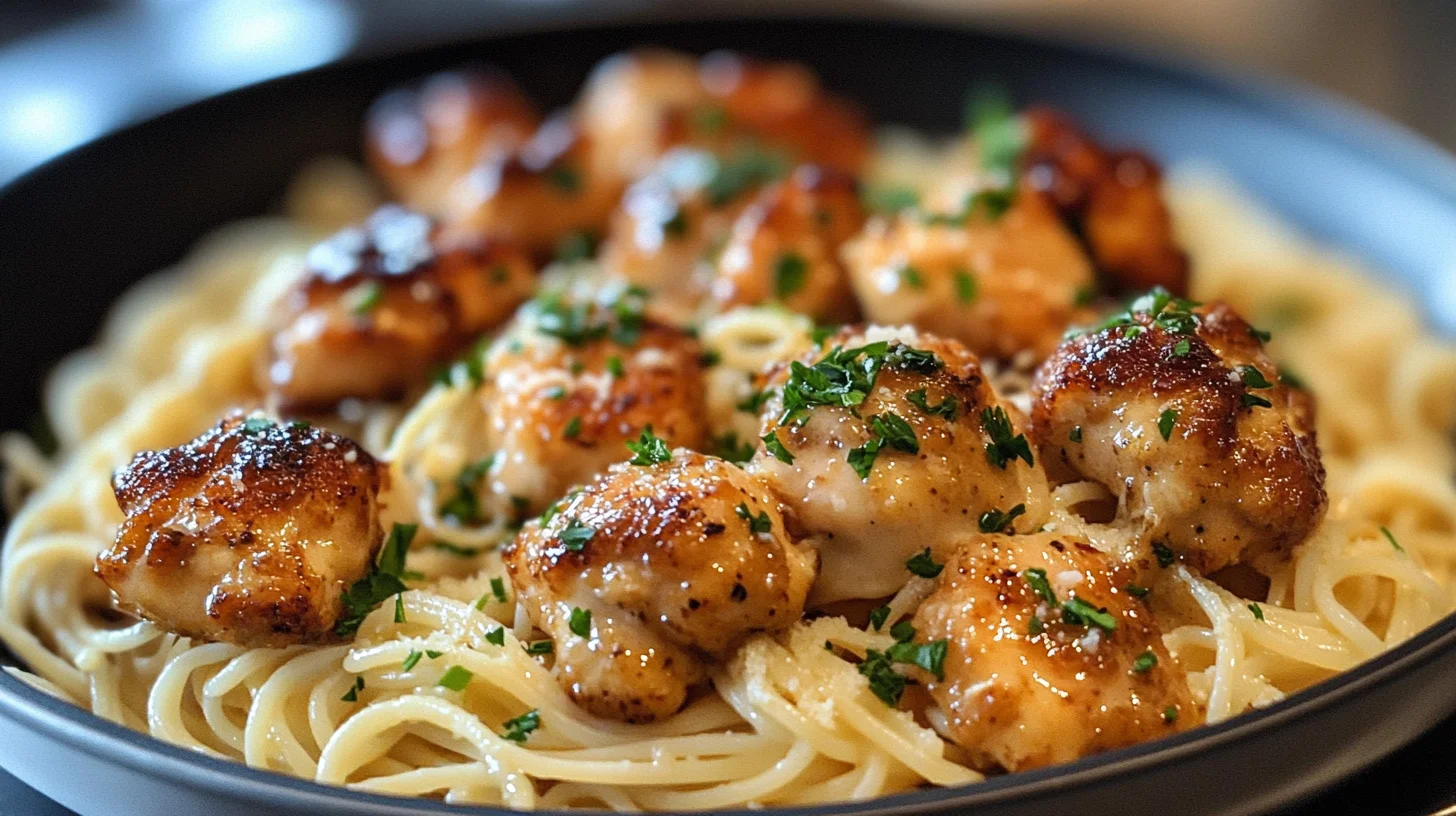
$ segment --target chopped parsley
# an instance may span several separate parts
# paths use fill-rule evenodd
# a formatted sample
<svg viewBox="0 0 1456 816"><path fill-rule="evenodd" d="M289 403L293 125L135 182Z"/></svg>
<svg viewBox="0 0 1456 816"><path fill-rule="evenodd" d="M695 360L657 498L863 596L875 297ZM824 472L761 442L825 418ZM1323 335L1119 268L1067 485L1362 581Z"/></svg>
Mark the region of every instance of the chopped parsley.
<svg viewBox="0 0 1456 816"><path fill-rule="evenodd" d="M340 699L345 702L357 702L358 698L358 692L365 688L365 682L363 676L356 676L353 684L350 688Z"/></svg>
<svg viewBox="0 0 1456 816"><path fill-rule="evenodd" d="M842 327L834 324L825 324L823 325L816 325L810 332L810 341L817 347L822 346L827 339Z"/></svg>
<svg viewBox="0 0 1456 816"><path fill-rule="evenodd" d="M1249 603L1248 608L1256 619L1262 622L1266 620L1261 606L1256 603Z"/></svg>
<svg viewBox="0 0 1456 816"><path fill-rule="evenodd" d="M1123 337L1129 339L1135 338L1143 332L1143 328L1134 315L1145 314L1154 326L1170 334L1192 334L1199 324L1199 317L1192 311L1201 304L1191 300L1175 297L1160 285L1133 301L1126 311L1113 315L1096 327L1097 331L1120 329Z"/></svg>
<svg viewBox="0 0 1456 816"><path fill-rule="evenodd" d="M870 416L870 423L873 436L865 444L851 450L846 460L862 480L867 478L881 449L887 446L908 453L917 453L919 449L918 439L912 427L901 417L891 412Z"/></svg>
<svg viewBox="0 0 1456 816"><path fill-rule="evenodd" d="M633 465L647 467L668 462L671 458L671 451L665 440L655 436L650 424L644 428L636 441L626 441L626 447L635 454L629 462Z"/></svg>
<svg viewBox="0 0 1456 816"><path fill-rule="evenodd" d="M591 623L592 615L590 611L577 607L573 607L571 611L568 626L570 631L579 637L585 638L589 636L591 628Z"/></svg>
<svg viewBox="0 0 1456 816"><path fill-rule="evenodd" d="M579 436L582 429L582 420L580 416L573 416L564 427L562 432L564 439L575 439Z"/></svg>
<svg viewBox="0 0 1456 816"><path fill-rule="evenodd" d="M244 420L241 425L242 432L247 435L254 435L262 433L274 427L274 423L270 419L260 416L252 416Z"/></svg>
<svg viewBox="0 0 1456 816"><path fill-rule="evenodd" d="M907 683L907 678L894 670L888 657L878 650L867 649L865 658L857 667L860 674L867 678L871 692L887 705L894 706L898 704Z"/></svg>
<svg viewBox="0 0 1456 816"><path fill-rule="evenodd" d="M608 372L613 378L620 379L625 376L625 367L622 358L619 356L613 355L606 360L606 368Z"/></svg>
<svg viewBox="0 0 1456 816"><path fill-rule="evenodd" d="M808 265L802 256L795 252L786 252L779 255L774 266L775 293L778 299L784 300L803 289L808 273Z"/></svg>
<svg viewBox="0 0 1456 816"><path fill-rule="evenodd" d="M501 737L519 744L524 744L532 732L540 727L540 717L538 709L533 709L524 714L506 721L501 725L505 730Z"/></svg>
<svg viewBox="0 0 1456 816"><path fill-rule="evenodd" d="M1400 552L1404 552L1403 547L1398 543L1396 539L1388 528L1382 525L1379 529L1382 534L1396 551Z"/></svg>
<svg viewBox="0 0 1456 816"><path fill-rule="evenodd" d="M997 86L985 86L973 90L966 103L965 122L975 140L981 164L984 169L1002 175L1008 180L1013 177L1026 142L1026 135L1020 121L1015 115L1009 94L1004 88Z"/></svg>
<svg viewBox="0 0 1456 816"><path fill-rule="evenodd" d="M749 144L727 156L717 159L713 175L704 187L705 198L712 207L720 207L753 188L781 177L788 168L788 163L782 154L766 151L755 145Z"/></svg>
<svg viewBox="0 0 1456 816"><path fill-rule="evenodd" d="M590 230L577 230L563 236L557 243L555 247L555 260L564 263L575 263L591 259L595 254L597 238Z"/></svg>
<svg viewBox="0 0 1456 816"><path fill-rule="evenodd" d="M920 203L919 194L913 189L908 187L888 186L879 187L867 185L862 195L862 202L865 208L871 212L889 215L897 214L904 210L916 208Z"/></svg>
<svg viewBox="0 0 1456 816"><path fill-rule="evenodd" d="M1180 357L1187 356L1191 351L1191 340L1184 338L1178 341L1173 348L1172 355L1175 357Z"/></svg>
<svg viewBox="0 0 1456 816"><path fill-rule="evenodd" d="M486 641L497 646L503 646L505 641L505 631L504 627L497 627L485 635Z"/></svg>
<svg viewBox="0 0 1456 816"><path fill-rule="evenodd" d="M908 371L927 373L940 369L944 364L934 353L886 341L880 341L849 349L837 346L815 365L808 366L796 361L791 364L789 377L783 391L783 410L778 421L781 425L800 419L811 407L834 406L854 408L862 404L874 386L881 368L889 364Z"/></svg>
<svg viewBox="0 0 1456 816"><path fill-rule="evenodd" d="M401 593L394 595L395 600L394 623L403 623L407 622Z"/></svg>
<svg viewBox="0 0 1456 816"><path fill-rule="evenodd" d="M565 529L556 537L565 549L571 552L581 552L585 546L596 534L596 529L583 523L578 518L572 518Z"/></svg>
<svg viewBox="0 0 1456 816"><path fill-rule="evenodd" d="M479 484L493 465L495 458L493 455L464 466L453 480L456 493L439 508L442 517L453 520L462 525L477 524L483 521L477 490ZM441 546L439 541L435 546ZM442 546L442 550L449 546Z"/></svg>
<svg viewBox="0 0 1456 816"><path fill-rule="evenodd" d="M916 631L913 625L910 621L903 621L893 625L890 631L891 636L898 642L910 641L914 639Z"/></svg>
<svg viewBox="0 0 1456 816"><path fill-rule="evenodd" d="M928 546L920 553L913 556L905 562L906 568L914 575L925 578L936 578L942 571L945 565L935 562L931 555L931 551Z"/></svg>
<svg viewBox="0 0 1456 816"><path fill-rule="evenodd" d="M772 392L767 390L753 392L741 402L736 405L737 410L752 414L756 414L767 400L772 397Z"/></svg>
<svg viewBox="0 0 1456 816"><path fill-rule="evenodd" d="M423 652L416 650L411 650L406 658L403 662L402 667L403 671L409 672L419 663L423 656Z"/></svg>
<svg viewBox="0 0 1456 816"><path fill-rule="evenodd" d="M780 461L786 464L791 464L795 461L792 453L788 451L779 438L776 431L773 431L763 436L762 440L765 444L767 451Z"/></svg>
<svg viewBox="0 0 1456 816"><path fill-rule="evenodd" d="M1169 547L1162 543L1153 543L1152 548L1159 566L1163 568L1167 568L1173 564L1176 558L1175 553Z"/></svg>
<svg viewBox="0 0 1456 816"><path fill-rule="evenodd" d="M984 533L995 533L1007 531L1015 519L1026 512L1025 504L1018 504L1009 511L1004 513L994 508L983 513L979 519L979 530Z"/></svg>
<svg viewBox="0 0 1456 816"><path fill-rule="evenodd" d="M869 680L870 691L891 707L897 704L909 679L892 668L894 663L914 665L932 674L939 680L944 680L944 664L949 642L944 639L928 643L913 643L916 632L912 624L907 621L893 625L890 632L897 642L882 652L872 649L867 650L865 658L858 667L858 671ZM887 606L871 612L871 620L877 630L882 625L890 612Z"/></svg>
<svg viewBox="0 0 1456 816"><path fill-rule="evenodd" d="M437 682L437 686L443 687L457 692L462 691L467 687L473 678L472 672L458 665L451 665L443 674Z"/></svg>
<svg viewBox="0 0 1456 816"><path fill-rule="evenodd" d="M1116 620L1102 608L1095 607L1080 597L1072 597L1063 603L1061 608L1063 620L1067 623L1074 625L1096 626L1110 632L1116 630L1117 626Z"/></svg>
<svg viewBox="0 0 1456 816"><path fill-rule="evenodd" d="M1158 421L1158 426L1159 432L1165 442L1170 440L1172 432L1179 415L1177 411L1172 409L1166 409L1161 414Z"/></svg>
<svg viewBox="0 0 1456 816"><path fill-rule="evenodd" d="M1079 425L1073 427L1069 433L1068 437L1071 442L1080 444L1083 440L1083 432L1082 427Z"/></svg>
<svg viewBox="0 0 1456 816"><path fill-rule="evenodd" d="M1250 336L1266 343L1272 340L1272 333L1268 331L1258 329L1252 326L1251 325L1248 329Z"/></svg>
<svg viewBox="0 0 1456 816"><path fill-rule="evenodd" d="M490 581L491 592L498 602L505 602L507 598L503 577L492 577Z"/></svg>
<svg viewBox="0 0 1456 816"><path fill-rule="evenodd" d="M729 431L715 439L713 444L716 455L727 461L735 463L743 463L751 459L755 451L755 447L747 441L740 442L737 432Z"/></svg>
<svg viewBox="0 0 1456 816"><path fill-rule="evenodd" d="M1051 607L1055 607L1059 604L1056 596L1049 583L1045 570L1041 568L1029 568L1022 573L1022 577L1035 593L1039 596Z"/></svg>
<svg viewBox="0 0 1456 816"><path fill-rule="evenodd" d="M899 642L887 649L885 653L891 662L912 664L932 674L939 680L944 680L944 661L949 643L943 639L929 643L919 644L907 640Z"/></svg>
<svg viewBox="0 0 1456 816"><path fill-rule="evenodd" d="M987 458L995 466L1005 470L1008 463L1018 458L1023 459L1028 466L1035 464L1029 443L1023 434L1013 435L1014 428L1004 408L997 406L983 409L981 416L982 427L991 440L985 447Z"/></svg>
<svg viewBox="0 0 1456 816"><path fill-rule="evenodd" d="M535 656L551 655L554 651L554 645L552 641L548 640L540 640L538 641L533 641L523 645L523 649L528 655Z"/></svg>
<svg viewBox="0 0 1456 816"><path fill-rule="evenodd" d="M1158 664L1158 659L1155 653L1150 650L1146 650L1135 659L1132 665L1132 671L1136 673L1145 673L1149 671Z"/></svg>
<svg viewBox="0 0 1456 816"><path fill-rule="evenodd" d="M968 305L976 301L978 294L978 287L977 280L970 270L962 268L954 271L954 280L957 298L960 303Z"/></svg>
<svg viewBox="0 0 1456 816"><path fill-rule="evenodd" d="M442 651L439 651L427 649L425 651L426 656L430 659L436 659L444 654Z"/></svg>
<svg viewBox="0 0 1456 816"><path fill-rule="evenodd" d="M350 313L356 316L362 316L370 313L382 303L384 291L383 286L377 281L366 281L355 286L346 292L344 297Z"/></svg>
<svg viewBox="0 0 1456 816"><path fill-rule="evenodd" d="M1176 721L1179 713L1176 706L1170 704L1163 710L1162 714L1163 718L1166 723L1172 723Z"/></svg>
<svg viewBox="0 0 1456 816"><path fill-rule="evenodd" d="M903 265L898 271L898 275L905 285L913 289L925 289L925 282L923 276L915 267L908 265Z"/></svg>
<svg viewBox="0 0 1456 816"><path fill-rule="evenodd" d="M1257 389L1265 389L1272 388L1274 384L1269 381L1257 367L1250 365L1246 365L1238 367L1238 372L1242 381L1247 387Z"/></svg>
<svg viewBox="0 0 1456 816"><path fill-rule="evenodd" d="M1240 403L1242 407L1251 409L1255 407L1272 408L1272 402L1261 396L1250 393L1241 394Z"/></svg>
<svg viewBox="0 0 1456 816"><path fill-rule="evenodd" d="M1143 598L1149 593L1150 588L1132 584L1128 584L1123 589L1130 595L1137 598Z"/></svg>
<svg viewBox="0 0 1456 816"><path fill-rule="evenodd" d="M417 525L395 523L376 563L365 577L355 582L342 596L344 612L335 627L335 633L342 637L353 636L366 616L392 595L398 596L407 589L403 581L405 559L411 542L418 529ZM402 599L397 597L397 618L402 617Z"/></svg>
<svg viewBox="0 0 1456 816"><path fill-rule="evenodd" d="M745 503L739 503L734 511L742 519L747 521L751 532L756 534L769 533L772 528L771 520L766 511L762 511L755 516Z"/></svg>
<svg viewBox="0 0 1456 816"><path fill-rule="evenodd" d="M1307 390L1306 382L1297 374L1286 366L1280 366L1277 373L1280 381L1293 388L1300 390Z"/></svg>
<svg viewBox="0 0 1456 816"><path fill-rule="evenodd" d="M906 393L905 397L912 405L927 415L934 416L940 416L950 423L956 420L958 413L958 401L955 396L948 394L944 396L939 404L933 406L929 404L927 396L927 389L923 387Z"/></svg>
<svg viewBox="0 0 1456 816"><path fill-rule="evenodd" d="M879 631L887 620L892 609L887 605L883 605L870 611L869 616L869 622L876 631Z"/></svg>
<svg viewBox="0 0 1456 816"><path fill-rule="evenodd" d="M550 292L537 297L535 325L538 331L561 340L569 346L582 346L610 335L616 343L626 346L634 345L639 337L643 325L648 292L638 287L629 287L616 294L612 301L605 303L586 302L568 303L561 292Z"/></svg>

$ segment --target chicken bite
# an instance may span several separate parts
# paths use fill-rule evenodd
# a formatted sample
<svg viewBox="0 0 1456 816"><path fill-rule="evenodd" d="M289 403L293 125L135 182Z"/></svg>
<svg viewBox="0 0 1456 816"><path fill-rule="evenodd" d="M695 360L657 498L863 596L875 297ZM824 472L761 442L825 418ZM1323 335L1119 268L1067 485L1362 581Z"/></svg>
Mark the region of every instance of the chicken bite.
<svg viewBox="0 0 1456 816"><path fill-rule="evenodd" d="M95 570L124 607L178 635L251 647L274 647L335 641L346 589L369 572L383 537L376 500L385 472L368 453L348 439L302 423L277 424L260 416L244 417L239 412L190 443L166 450L141 452L113 478L114 491L125 518L111 547L97 556Z"/></svg>
<svg viewBox="0 0 1456 816"><path fill-rule="evenodd" d="M490 68L441 72L428 78L417 88L402 88L385 93L370 107L365 124L365 152L370 168L384 180L395 197L410 207L439 217L449 212L455 188L483 155L499 150L512 151L528 140L540 124L540 115L507 75Z"/></svg>
<svg viewBox="0 0 1456 816"><path fill-rule="evenodd" d="M556 679L574 700L594 715L642 723L669 716L681 708L691 687L705 680L708 667L753 633L778 631L799 621L814 572L814 553L801 549L788 534L778 504L761 484L729 462L680 449L669 454L664 444L635 463L621 463L552 510L545 520L530 522L503 552L513 585L533 623L554 638Z"/></svg>
<svg viewBox="0 0 1456 816"><path fill-rule="evenodd" d="M930 693L944 716L949 737L968 752L973 766L983 771L1018 771L1066 762L1097 752L1130 745L1186 729L1202 720L1183 675L1164 646L1154 616L1134 594L1132 572L1078 538L1051 534L973 536L965 538L941 571L935 589L914 614L913 625L923 639L948 641L941 680L925 677Z"/></svg>
<svg viewBox="0 0 1456 816"><path fill-rule="evenodd" d="M380 208L364 225L343 230L310 250L304 277L287 297L262 375L265 384L287 409L326 408L346 398L395 399L426 380L432 367L484 331L502 322L529 294L534 282L533 269L524 255L510 246L463 235L445 236L426 216L391 205Z"/></svg>
<svg viewBox="0 0 1456 816"><path fill-rule="evenodd" d="M1037 190L1072 223L1087 245L1092 258L1113 290L1140 292L1159 285L1180 296L1188 291L1189 260L1174 238L1170 212L1162 196L1161 171L1155 161L1138 152L1108 152L1083 132L1070 118L1046 108L1032 108L1024 114L1029 141L1021 158L1024 183Z"/></svg>
<svg viewBox="0 0 1456 816"><path fill-rule="evenodd" d="M487 354L486 383L480 393L492 447L497 451L486 480L491 492L509 498L519 506L535 513L574 485L581 484L631 455L625 445L649 426L672 446L701 447L707 435L700 344L686 333L644 317L644 296L636 290L609 292L599 299L574 303L568 296L546 293L523 312L519 326Z"/></svg>
<svg viewBox="0 0 1456 816"><path fill-rule="evenodd" d="M1024 187L1017 191L982 190L969 196L965 211L940 217L905 211L891 220L876 219L843 249L843 256L860 305L869 321L888 325L911 324L918 328L960 341L979 354L1008 359L1027 351L1038 360L1053 352L1067 326L1088 315L1081 307L1090 298L1095 282L1091 264L1052 206Z"/></svg>
<svg viewBox="0 0 1456 816"><path fill-rule="evenodd" d="M826 94L810 71L794 63L760 63L726 52L715 52L697 60L673 52L645 50L613 56L596 67L578 103L583 128L599 145L599 170L628 179L639 178L666 150L683 144L723 155L752 144L784 154L790 161L812 161L850 173L858 172L870 152L869 129L863 117L845 102Z"/></svg>
<svg viewBox="0 0 1456 816"><path fill-rule="evenodd" d="M1032 431L1054 480L1086 479L1105 485L1119 501L1123 517L1138 527L1142 548L1165 546L1204 573L1266 553L1285 553L1313 529L1325 511L1324 472L1314 431L1311 400L1308 393L1284 383L1265 352L1259 333L1223 303L1200 306L1156 290L1101 327L1068 340L1038 371L1033 385Z"/></svg>
<svg viewBox="0 0 1456 816"><path fill-rule="evenodd" d="M839 256L840 247L860 230L865 220L856 180L847 174L803 164L785 180L766 188L735 222L731 238L719 257L712 292L721 308L777 302L821 322L844 323L857 317L858 307Z"/></svg>
<svg viewBox="0 0 1456 816"><path fill-rule="evenodd" d="M905 562L927 548L942 558L961 532L981 524L981 515L995 511L1011 516L1006 524L1022 531L1033 529L1046 518L1048 481L1020 428L1018 412L1002 403L987 382L975 355L954 341L901 329L872 328L837 332L812 354L770 369L760 416L764 441L746 468L769 483L803 533L820 537L820 574L810 602L815 606L846 599L887 597L911 578Z"/></svg>

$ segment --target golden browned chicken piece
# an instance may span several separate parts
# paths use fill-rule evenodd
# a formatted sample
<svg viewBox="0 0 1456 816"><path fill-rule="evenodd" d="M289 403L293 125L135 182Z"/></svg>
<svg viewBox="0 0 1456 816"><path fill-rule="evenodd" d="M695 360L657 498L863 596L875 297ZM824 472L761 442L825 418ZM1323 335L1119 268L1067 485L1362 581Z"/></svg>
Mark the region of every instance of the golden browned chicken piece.
<svg viewBox="0 0 1456 816"><path fill-rule="evenodd" d="M719 256L712 293L722 308L777 302L822 322L840 323L855 319L859 310L839 253L840 247L860 230L865 220L856 180L848 174L803 164L789 178L764 190L735 223L730 241Z"/></svg>
<svg viewBox="0 0 1456 816"><path fill-rule="evenodd" d="M868 125L861 115L845 102L825 93L811 72L794 63L758 63L727 52L715 52L699 60L665 51L641 51L609 57L595 69L578 103L583 129L598 143L600 170L628 179L640 177L669 148L684 144L725 155L751 143L784 154L790 161L810 161L853 174L859 171L868 155L870 143Z"/></svg>
<svg viewBox="0 0 1456 816"><path fill-rule="evenodd" d="M1182 674L1163 645L1157 623L1142 602L1128 591L1134 575L1078 538L1046 534L1020 536L974 535L965 537L940 574L935 590L921 605L912 620L920 638L931 641L947 639L943 681L923 676L946 722L950 737L969 753L973 766L984 771L1018 771L1066 762L1097 752L1138 743L1195 726L1202 718Z"/></svg>
<svg viewBox="0 0 1456 816"><path fill-rule="evenodd" d="M346 589L369 572L383 538L376 499L385 470L353 441L301 423L277 424L260 416L246 417L238 412L190 443L169 450L141 452L115 476L113 487L125 517L114 544L97 557L95 571L125 607L178 635L251 647L277 647L334 640Z"/></svg>
<svg viewBox="0 0 1456 816"><path fill-rule="evenodd" d="M1024 114L1029 141L1021 158L1024 183L1041 192L1076 228L1085 241L1096 264L1114 290L1140 292L1159 285L1180 296L1187 292L1189 266L1187 257L1174 238L1170 213L1162 197L1161 172L1156 162L1138 152L1106 152L1066 116L1045 108L1032 108Z"/></svg>
<svg viewBox="0 0 1456 816"><path fill-rule="evenodd" d="M444 237L426 216L394 206L382 207L362 226L345 229L312 249L304 278L287 297L263 372L265 384L289 409L330 407L343 398L394 399L427 379L432 367L484 331L501 323L528 297L535 280L532 268L524 254L508 245L466 236Z"/></svg>
<svg viewBox="0 0 1456 816"><path fill-rule="evenodd" d="M665 444L629 463L619 463L589 486L564 502L548 520L530 522L503 553L516 593L534 623L555 640L555 676L570 696L594 715L641 723L671 715L681 708L691 687L705 679L708 662L723 656L750 634L786 628L799 620L814 573L814 553L800 548L788 534L777 503L760 483L729 462L680 449L669 454Z"/></svg>
<svg viewBox="0 0 1456 816"><path fill-rule="evenodd" d="M1087 314L1080 306L1090 297L1095 283L1092 266L1051 205L1023 188L1014 194L988 190L969 196L967 210L950 215L928 216L908 211L889 221L873 220L863 233L845 246L843 254L860 305L869 321L891 325L910 323L923 330L959 340L979 354L1008 359L1026 350L1040 359L1053 352L1067 326Z"/></svg>
<svg viewBox="0 0 1456 816"><path fill-rule="evenodd" d="M497 453L488 476L489 489L533 511L631 455L625 445L649 426L672 446L701 447L707 435L700 344L687 334L642 317L642 295L629 292L617 295L607 306L595 301L578 304L547 294L530 307L507 342L498 342L486 360L486 383L481 392L490 437Z"/></svg>
<svg viewBox="0 0 1456 816"><path fill-rule="evenodd" d="M584 135L569 115L561 114L549 118L524 144L511 148L497 146L485 151L455 189L446 208L447 218L455 225L493 238L517 243L539 256L560 251L563 241L577 241L583 235L600 236L622 192L625 180L597 171L593 156L596 149L590 136Z"/></svg>
<svg viewBox="0 0 1456 816"><path fill-rule="evenodd" d="M1167 547L1204 573L1267 552L1288 550L1315 527L1325 508L1324 477L1308 394L1281 382L1257 332L1224 303L1201 306L1154 291L1102 327L1067 341L1037 372L1033 389L1032 431L1054 480L1088 479L1103 484L1117 497L1124 515L1140 528L1143 547Z"/></svg>
<svg viewBox="0 0 1456 816"><path fill-rule="evenodd" d="M723 160L704 151L678 147L665 154L648 174L628 188L612 218L602 253L602 264L613 277L654 292L654 302L690 315L706 293L713 274L713 264L728 237L734 221L762 184L782 175L783 169L779 161L754 153Z"/></svg>
<svg viewBox="0 0 1456 816"><path fill-rule="evenodd" d="M425 80L418 88L399 89L383 95L371 108L366 119L365 152L370 167L384 180L397 199L415 209L439 216L447 213L455 187L485 154L498 150L515 150L535 133L541 121L534 107L505 74L490 69L441 72Z"/></svg>
<svg viewBox="0 0 1456 816"><path fill-rule="evenodd" d="M957 343L910 329L841 330L805 359L770 368L761 416L764 442L746 468L769 483L804 533L820 536L820 577L812 593L814 605L855 598L879 598L895 593L910 577L905 561L927 549L942 558L958 534L981 523L981 515L996 510L1011 516L1005 523L1023 532L1041 525L1047 512L1048 480L1020 428L1020 419L998 399L982 373L976 356Z"/></svg>

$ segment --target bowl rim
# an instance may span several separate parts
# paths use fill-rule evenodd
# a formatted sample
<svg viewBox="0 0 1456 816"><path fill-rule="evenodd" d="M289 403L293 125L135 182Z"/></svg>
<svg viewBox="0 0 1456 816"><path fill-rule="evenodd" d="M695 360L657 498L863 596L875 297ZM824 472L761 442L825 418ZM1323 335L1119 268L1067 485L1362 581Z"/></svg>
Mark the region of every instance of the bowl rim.
<svg viewBox="0 0 1456 816"><path fill-rule="evenodd" d="M203 97L168 111L128 124L50 158L0 185L0 198L40 181L76 154L104 151L114 139L239 95L272 93L277 87L350 66L430 53L509 36L567 30L744 19L802 26L830 23L876 22L947 32L1051 51L1073 62L1098 62L1192 88L1342 146L1456 209L1456 157L1404 126L1322 90L1295 81L1265 77L1244 69L1210 65L1166 54L994 29L918 7L852 0L842 7L781 7L746 0L690 8L674 6L668 13L561 16L480 30L391 52L350 55L309 69ZM826 816L830 814L909 813L948 807L988 806L1100 783L1109 779L1172 764L1204 752L1303 719L1394 680L1456 650L1455 611L1393 648L1260 710L1242 713L1222 722L1059 765L991 778L973 785L925 788L864 801L772 808L785 816ZM260 769L179 746L111 721L33 687L7 671L0 671L0 716L44 733L85 753L144 774L172 779L183 787L218 792L235 791L252 800L265 800L293 807L352 807L356 812L390 816L419 813L505 816L504 808L447 804L438 800L367 792ZM762 810L736 809L708 812L749 816ZM8 655L0 656L0 665L12 665ZM572 815L580 811L537 811Z"/></svg>

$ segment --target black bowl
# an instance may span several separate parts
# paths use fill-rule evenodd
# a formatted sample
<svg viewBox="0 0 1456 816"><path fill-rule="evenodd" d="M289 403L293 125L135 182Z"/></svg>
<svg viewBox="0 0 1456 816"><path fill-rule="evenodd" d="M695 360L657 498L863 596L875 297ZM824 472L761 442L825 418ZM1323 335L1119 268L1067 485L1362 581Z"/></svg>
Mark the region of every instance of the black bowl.
<svg viewBox="0 0 1456 816"><path fill-rule="evenodd" d="M776 20L694 22L533 32L387 58L339 64L209 99L99 140L51 162L0 191L0 261L9 271L7 296L0 304L0 340L10 352L10 386L0 391L0 427L21 427L34 412L44 372L63 354L89 340L111 300L138 278L180 257L208 228L269 208L304 161L322 152L357 152L359 125L366 104L386 86L469 59L484 59L509 69L545 105L566 103L597 59L625 47L654 43L698 52L724 47L807 62L835 89L862 102L876 120L947 132L957 126L962 97L972 82L1001 81L1020 98L1053 102L1082 118L1094 131L1171 161L1197 157L1214 161L1297 226L1388 271L1392 284L1420 294L1438 322L1453 320L1448 264L1456 257L1456 161L1400 129L1305 92L1015 38L887 20ZM1279 807L1374 763L1456 711L1456 615L1376 659L1259 712L1163 740L965 788L926 790L858 804L786 811L805 814L975 811L981 814L1252 814ZM82 813L336 814L495 813L345 791L204 757L103 721L0 673L0 766Z"/></svg>

